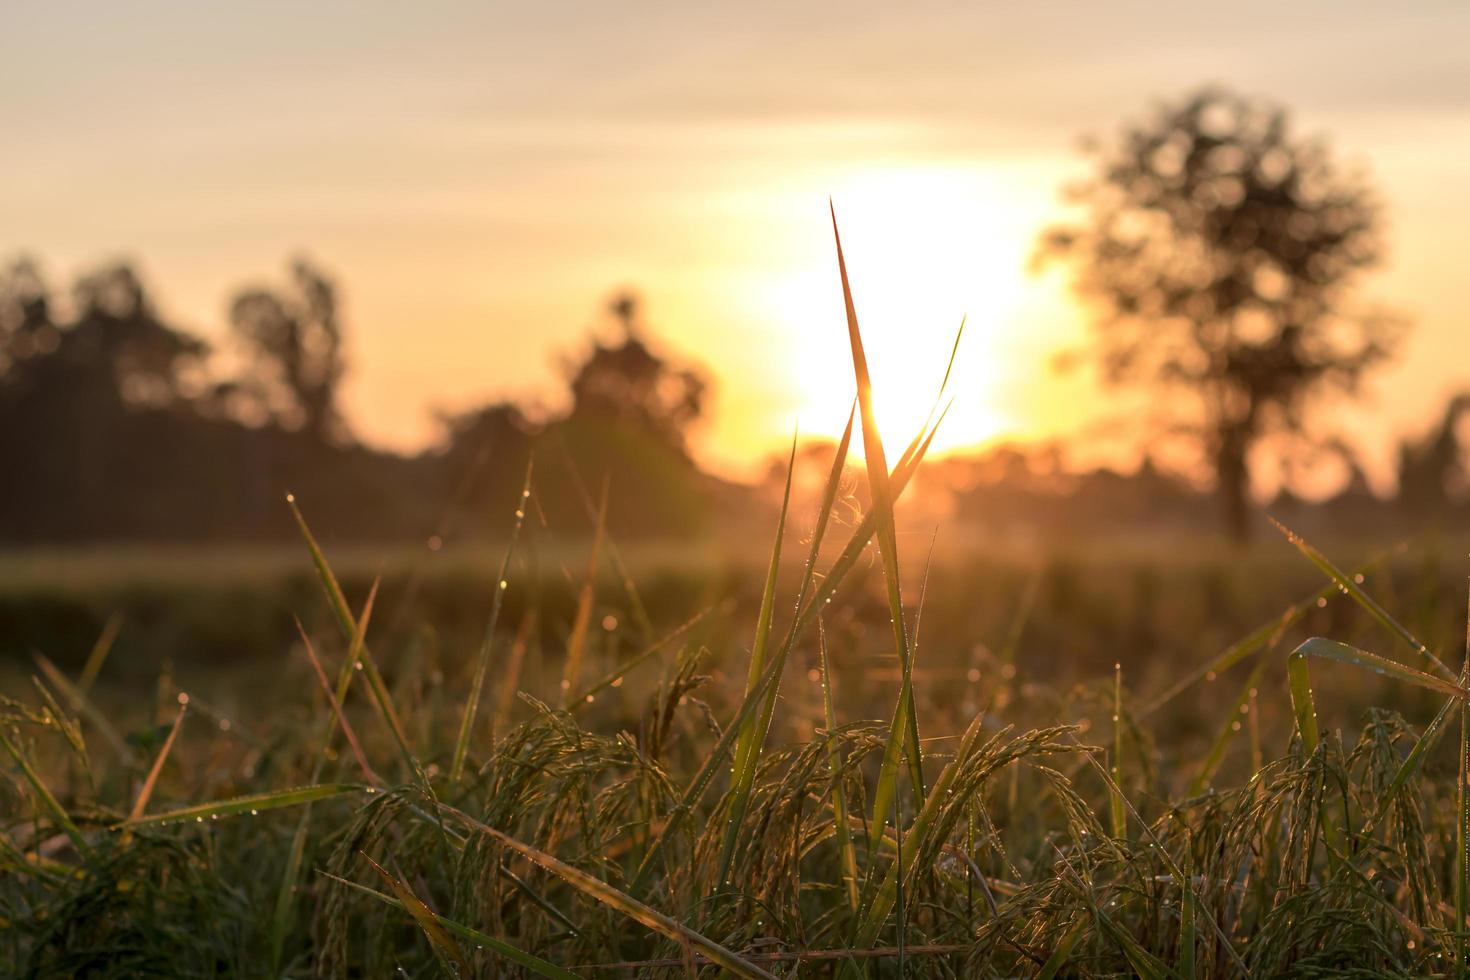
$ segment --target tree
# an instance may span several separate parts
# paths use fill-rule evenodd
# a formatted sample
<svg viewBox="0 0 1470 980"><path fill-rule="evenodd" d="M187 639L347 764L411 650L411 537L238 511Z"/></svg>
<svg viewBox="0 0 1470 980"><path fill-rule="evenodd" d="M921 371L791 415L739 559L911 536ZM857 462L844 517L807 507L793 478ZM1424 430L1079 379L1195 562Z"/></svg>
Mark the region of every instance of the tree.
<svg viewBox="0 0 1470 980"><path fill-rule="evenodd" d="M1229 532L1239 541L1249 534L1249 457L1269 439L1284 455L1329 445L1334 435L1317 429L1322 404L1358 393L1363 376L1393 353L1404 324L1391 315L1354 309L1345 303L1349 288L1381 258L1377 208L1362 177L1340 171L1321 142L1294 138L1283 108L1209 87L1159 110L1154 118L1126 130L1118 146L1099 149L1096 175L1066 195L1086 213L1082 223L1046 230L1038 247L1038 263L1061 259L1073 265L1075 289L1094 311L1095 356L1106 384L1152 386L1163 420L1188 437L1215 477Z"/></svg>
<svg viewBox="0 0 1470 980"><path fill-rule="evenodd" d="M78 378L93 374L106 380L122 404L132 407L161 407L188 400L210 348L203 340L163 322L135 269L124 262L103 267L80 278L73 287L75 319L60 336L58 353Z"/></svg>
<svg viewBox="0 0 1470 980"><path fill-rule="evenodd" d="M49 288L37 265L29 258L21 257L0 273L0 380L13 363L37 354L48 353L58 343L57 329L53 319Z"/></svg>
<svg viewBox="0 0 1470 980"><path fill-rule="evenodd" d="M1453 397L1446 406L1439 423L1418 439L1406 439L1400 442L1398 468L1398 502L1408 512L1419 518L1443 514L1455 498L1461 496L1470 482L1459 431L1462 420L1470 411L1470 393L1462 393Z"/></svg>
<svg viewBox="0 0 1470 980"><path fill-rule="evenodd" d="M337 440L346 437L346 427L337 403L339 383L347 370L342 348L342 333L335 287L319 270L303 259L292 263L292 291L282 293L265 288L252 288L239 293L230 306L231 327L253 359L259 375L239 384L237 391L251 399L266 417L287 428L302 429L324 440Z"/></svg>
<svg viewBox="0 0 1470 980"><path fill-rule="evenodd" d="M568 368L569 386L573 402L570 417L574 420L592 419L626 424L687 457L687 431L703 414L708 388L705 378L692 368L674 366L651 350L644 341L639 301L632 293L621 293L614 297L607 308L620 329L620 341L609 346L597 341L584 361Z"/></svg>

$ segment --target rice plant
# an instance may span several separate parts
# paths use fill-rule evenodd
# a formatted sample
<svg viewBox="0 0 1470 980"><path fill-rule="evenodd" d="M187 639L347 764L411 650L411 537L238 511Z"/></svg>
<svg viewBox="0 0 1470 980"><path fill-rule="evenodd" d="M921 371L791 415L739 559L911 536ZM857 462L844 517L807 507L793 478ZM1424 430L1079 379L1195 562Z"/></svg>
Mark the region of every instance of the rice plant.
<svg viewBox="0 0 1470 980"><path fill-rule="evenodd" d="M1200 664L1179 664L1148 694L1122 669L1071 687L1017 676L1016 649L1039 587L1030 583L998 655L973 655L973 705L953 711L921 677L921 615L927 589L901 559L895 508L942 423L947 371L930 418L889 468L878 430L862 335L838 244L839 268L858 398L826 479L793 588L781 555L791 544L789 481L752 631L721 601L646 634L631 653L610 657L598 647L592 613L604 561L629 581L606 521L606 494L590 508L592 532L574 608L546 665L533 612L508 631L499 622L536 489L529 473L486 606L483 640L457 667L429 668L420 645L374 630L375 586L352 601L297 502L290 500L315 577L328 630L301 627L297 678L262 717L231 720L161 677L150 726L132 734L92 700L118 627L109 625L76 679L41 657L32 698L0 701L0 973L18 976L619 976L862 977L1458 975L1467 969L1470 663L1459 650L1433 650L1368 593L1364 571L1347 573L1290 531L1287 539L1327 578L1322 592L1281 604L1281 614ZM1322 726L1315 683L1329 670L1399 686L1424 716L1373 707L1355 735ZM1244 685L1216 702L1204 753L1184 767L1167 760L1159 725L1173 703L1228 673ZM1286 651L1282 638L1331 594L1348 595L1380 639L1406 646L1414 661L1314 636ZM833 646L856 641L897 664L898 681L877 693L892 708L876 719L857 713ZM882 571L878 602L890 622L834 637L828 621L864 593L860 579L870 553ZM845 527L835 508L854 427L862 432L870 507ZM1260 719L1274 692L1287 724ZM1461 721L1453 766L1440 742Z"/></svg>

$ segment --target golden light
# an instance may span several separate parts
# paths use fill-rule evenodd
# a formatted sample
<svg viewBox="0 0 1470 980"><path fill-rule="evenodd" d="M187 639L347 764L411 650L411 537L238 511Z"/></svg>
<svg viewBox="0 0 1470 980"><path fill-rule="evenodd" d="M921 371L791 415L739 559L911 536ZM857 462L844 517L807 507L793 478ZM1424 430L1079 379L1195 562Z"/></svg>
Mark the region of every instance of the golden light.
<svg viewBox="0 0 1470 980"><path fill-rule="evenodd" d="M1000 399L1000 339L1023 293L1025 258L1035 228L1031 216L1008 202L1005 181L975 168L915 165L863 171L846 176L831 187L872 377L880 430L893 458L920 428L933 405L962 317L967 324L950 383L954 404L934 442L936 451L983 443L1009 430L1015 421ZM770 282L765 305L788 327L792 340L790 385L800 393L797 413L803 433L836 437L854 397L854 380L830 227L797 269Z"/></svg>

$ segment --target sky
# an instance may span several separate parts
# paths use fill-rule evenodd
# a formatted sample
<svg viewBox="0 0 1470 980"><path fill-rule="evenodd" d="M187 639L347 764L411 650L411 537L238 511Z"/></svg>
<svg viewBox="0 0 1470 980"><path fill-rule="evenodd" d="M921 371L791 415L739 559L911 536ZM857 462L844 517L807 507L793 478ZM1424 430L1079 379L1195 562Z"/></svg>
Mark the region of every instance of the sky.
<svg viewBox="0 0 1470 980"><path fill-rule="evenodd" d="M1119 452L1091 434L1129 407L1082 375L1056 376L1051 357L1086 338L1086 319L1059 277L1026 274L1037 231L1060 216L1059 187L1088 171L1078 146L1203 83L1220 83L1288 105L1299 132L1327 137L1343 161L1364 165L1385 206L1388 262L1363 291L1411 315L1416 329L1397 361L1372 384L1370 404L1342 413L1377 482L1388 481L1393 438L1427 427L1448 395L1470 384L1464 258L1470 251L1470 58L1470 7L1462 3L1012 4L336 3L10 2L0 12L0 256L35 254L58 283L109 258L136 260L171 319L220 341L229 297L240 286L285 279L288 258L306 253L333 274L346 295L352 372L343 394L349 421L366 442L407 450L436 437L434 414L508 396L558 408L562 363L585 347L615 289L636 287L661 350L703 365L715 378L714 404L695 444L701 461L732 475L751 475L792 433L833 434L844 421L853 390L827 200L836 205L886 434L904 439L927 410L962 316L967 324L941 447L1072 436L1079 459Z"/></svg>

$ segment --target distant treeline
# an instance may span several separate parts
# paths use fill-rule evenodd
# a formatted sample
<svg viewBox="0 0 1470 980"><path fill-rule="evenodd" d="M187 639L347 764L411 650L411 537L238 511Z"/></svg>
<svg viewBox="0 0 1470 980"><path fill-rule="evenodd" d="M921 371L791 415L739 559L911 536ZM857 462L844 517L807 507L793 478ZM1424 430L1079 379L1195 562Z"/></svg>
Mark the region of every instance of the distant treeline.
<svg viewBox="0 0 1470 980"><path fill-rule="evenodd" d="M20 261L0 275L0 545L26 545L136 541L272 541L296 534L283 496L295 492L317 530L334 540L447 541L459 536L503 533L516 509L527 468L536 461L531 519L571 538L590 533L606 486L608 528L629 536L682 538L737 529L774 505L785 470L756 488L732 484L700 471L688 452L689 433L707 411L708 380L697 369L673 363L650 344L635 297L621 294L608 306L609 329L565 365L567 410L541 419L506 400L441 418L442 438L415 456L384 452L357 443L338 405L338 388L348 369L337 291L310 262L295 262L287 285L243 288L229 304L230 331L220 350L162 318L137 273L128 265L113 265L79 278L65 297L52 289L32 262ZM1001 447L928 462L905 502L904 511L979 534L1036 542L1133 529L1196 531L1214 526L1210 494L1148 463L1134 474L1066 472L1050 448ZM1397 500L1374 499L1347 452L1351 478L1339 498L1310 507L1286 495L1271 507L1314 525L1381 523L1399 513L1419 523L1449 518L1470 491L1460 431L1470 396L1451 400L1440 422L1400 447ZM830 465L831 443L805 443L797 464L817 483ZM855 468L847 492L861 506L862 478ZM801 522L803 480L798 478L795 520Z"/></svg>
<svg viewBox="0 0 1470 980"><path fill-rule="evenodd" d="M268 540L296 533L283 497L295 492L320 532L338 539L419 539L502 529L509 524L533 454L538 468L534 517L573 534L590 530L605 483L609 524L629 533L684 536L708 526L712 508L737 490L698 471L687 452L687 433L704 412L707 384L700 372L668 362L645 341L635 298L620 295L608 310L619 332L566 365L569 409L563 414L535 421L506 401L442 419L443 439L420 455L402 456L359 445L338 407L338 389L347 369L337 293L328 278L306 261L294 263L287 288L247 287L230 302L228 351L239 368L223 377L207 342L163 320L138 274L128 265L112 265L78 279L65 299L51 288L32 261L19 261L0 275L0 541L11 544L135 541Z"/></svg>

